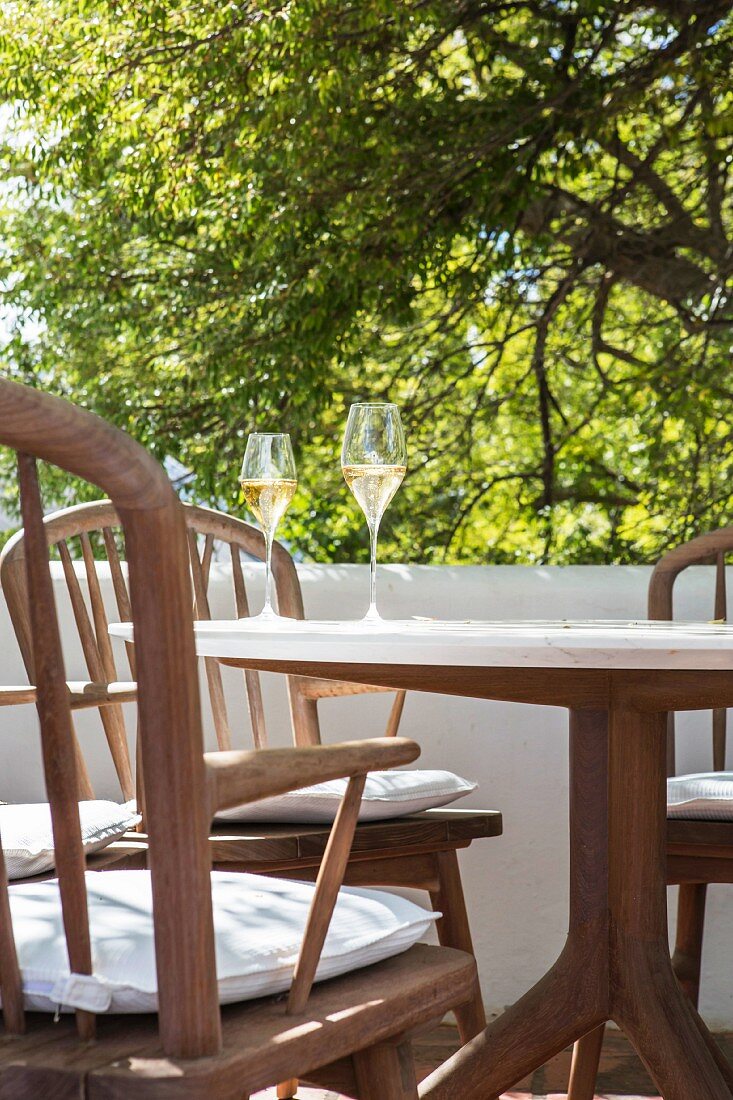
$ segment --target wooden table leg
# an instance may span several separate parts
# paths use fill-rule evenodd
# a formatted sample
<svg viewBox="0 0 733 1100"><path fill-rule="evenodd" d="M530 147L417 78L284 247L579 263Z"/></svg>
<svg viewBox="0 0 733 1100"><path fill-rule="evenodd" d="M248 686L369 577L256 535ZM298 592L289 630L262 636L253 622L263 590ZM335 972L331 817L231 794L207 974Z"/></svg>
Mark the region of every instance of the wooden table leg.
<svg viewBox="0 0 733 1100"><path fill-rule="evenodd" d="M672 972L667 941L665 856L666 831L666 716L640 713L621 703L607 713L577 710L571 714L570 829L570 926L567 944L556 965L527 995L426 1079L420 1087L420 1100L493 1100L573 1040L611 1017L629 1036L666 1100L731 1100L730 1076L711 1036L685 998Z"/></svg>
<svg viewBox="0 0 733 1100"><path fill-rule="evenodd" d="M696 1021L672 970L667 937L666 889L666 800L665 777L666 753L666 715L640 712L621 704L612 709L610 719L609 784L609 896L611 963L611 1016L630 1038L665 1100L731 1100L732 1095L702 1028Z"/></svg>
<svg viewBox="0 0 733 1100"><path fill-rule="evenodd" d="M607 801L608 724L606 712L578 711L571 713L570 732L570 925L567 943L558 961L544 978L502 1016L433 1073L420 1085L420 1096L435 1100L492 1100L573 1041L607 1019L609 1012L608 985L608 938Z"/></svg>
<svg viewBox="0 0 733 1100"><path fill-rule="evenodd" d="M686 1004L695 1025L698 1029L710 1051L732 1095L733 1095L733 1067L727 1060L722 1050L700 1016L696 1008L686 996Z"/></svg>

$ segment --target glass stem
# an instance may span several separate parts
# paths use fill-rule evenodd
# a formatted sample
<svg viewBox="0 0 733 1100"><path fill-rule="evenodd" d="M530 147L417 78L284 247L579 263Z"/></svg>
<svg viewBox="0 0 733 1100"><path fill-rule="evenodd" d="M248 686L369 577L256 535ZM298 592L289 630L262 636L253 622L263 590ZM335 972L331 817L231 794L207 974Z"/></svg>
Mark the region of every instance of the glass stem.
<svg viewBox="0 0 733 1100"><path fill-rule="evenodd" d="M370 602L368 611L366 617L367 620L379 620L380 616L377 610L376 599L376 578L377 556L377 543L379 527L379 520L378 522L369 525L370 541Z"/></svg>
<svg viewBox="0 0 733 1100"><path fill-rule="evenodd" d="M266 556L265 563L266 567L265 580L265 598L262 615L272 618L275 614L272 604L272 550L275 532L273 528L264 530L266 549Z"/></svg>

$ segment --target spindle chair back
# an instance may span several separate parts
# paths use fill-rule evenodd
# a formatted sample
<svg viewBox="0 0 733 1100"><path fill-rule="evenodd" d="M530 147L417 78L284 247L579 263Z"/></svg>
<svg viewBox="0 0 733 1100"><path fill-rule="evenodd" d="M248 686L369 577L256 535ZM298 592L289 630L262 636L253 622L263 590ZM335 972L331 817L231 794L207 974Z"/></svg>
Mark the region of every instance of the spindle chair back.
<svg viewBox="0 0 733 1100"><path fill-rule="evenodd" d="M655 566L650 582L648 594L648 617L652 620L671 621L674 617L674 591L675 583L682 572L690 566L710 566L714 577L710 610L712 621L727 622L726 556L733 553L733 526L701 535L665 554ZM714 709L712 713L712 771L725 771L727 711L723 709ZM676 765L674 713L669 715L668 760L668 774L674 776Z"/></svg>
<svg viewBox="0 0 733 1100"><path fill-rule="evenodd" d="M111 579L119 621L130 621L131 613L124 554L124 539L113 503L104 500L78 505L46 516L44 522L49 548L60 560L89 680L69 684L72 711L97 706L124 800L134 797L135 781L122 702L134 701L136 672L134 644L126 644L127 668L120 675L108 631L109 621L103 593L106 572ZM245 521L205 507L184 505L193 594L194 619L211 619L209 595L212 561L225 561L231 569L232 590L227 615L240 618L250 615L250 599L241 560L264 561L264 535ZM388 691L382 688L287 676L294 744L305 745L322 743L316 704L319 698ZM21 529L7 544L0 559L0 579L29 677L34 682L28 615L28 597L24 572L24 534ZM245 743L246 730L233 728L226 702L220 663L215 658L203 658L208 696L218 748L224 751ZM292 556L277 542L273 548L273 572L276 601L283 615L304 619L302 592ZM268 739L259 673L247 670L244 674L244 694L255 748L267 747ZM384 736L396 736L406 693L397 691ZM93 789L83 756L78 752L81 796L93 798Z"/></svg>
<svg viewBox="0 0 733 1100"><path fill-rule="evenodd" d="M232 601L229 606L233 617L244 618L252 614L242 566L242 554L250 560L265 561L265 546L263 534L244 520L204 507L187 504L185 508L195 599L195 617L203 621L211 618L208 594L211 565L215 555L230 564L232 577ZM326 679L287 676L293 737L295 745L321 744L321 734L317 711L317 701L322 698L371 693L390 693L390 689L373 686L348 684ZM280 615L301 620L305 618L302 590L293 558L281 544L274 543L272 562L275 599ZM210 701L219 745L223 748L232 740L224 699L219 662L212 658L205 658ZM244 676L255 747L262 747L268 743L259 674L245 670ZM385 736L393 736L397 733L406 693L398 690L387 722Z"/></svg>
<svg viewBox="0 0 733 1100"><path fill-rule="evenodd" d="M118 550L120 523L112 503L105 502L90 515L86 505L68 508L43 518L49 548L61 562L70 605L89 679L68 682L71 711L98 708L123 800L135 797L133 770L122 703L136 701L134 646L127 646L129 669L124 680L118 675L101 588L95 542L104 547L114 587L119 615L128 622L132 616L126 577ZM0 558L0 579L29 680L34 683L34 673L25 564L25 533L22 528L7 543ZM75 734L81 798L93 798L95 792Z"/></svg>

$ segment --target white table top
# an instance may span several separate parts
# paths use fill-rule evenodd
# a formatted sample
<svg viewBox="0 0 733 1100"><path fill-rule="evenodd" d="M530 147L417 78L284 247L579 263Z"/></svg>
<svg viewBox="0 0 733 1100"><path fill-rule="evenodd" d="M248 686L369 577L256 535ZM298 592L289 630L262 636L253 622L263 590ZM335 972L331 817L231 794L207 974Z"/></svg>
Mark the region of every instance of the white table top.
<svg viewBox="0 0 733 1100"><path fill-rule="evenodd" d="M501 622L414 620L386 620L377 625L347 621L299 621L283 619L275 623L246 619L195 623L198 655L268 661L415 665L613 669L706 669L733 670L733 626L705 623L662 623L639 621L533 621ZM132 641L132 624L111 624L110 634Z"/></svg>

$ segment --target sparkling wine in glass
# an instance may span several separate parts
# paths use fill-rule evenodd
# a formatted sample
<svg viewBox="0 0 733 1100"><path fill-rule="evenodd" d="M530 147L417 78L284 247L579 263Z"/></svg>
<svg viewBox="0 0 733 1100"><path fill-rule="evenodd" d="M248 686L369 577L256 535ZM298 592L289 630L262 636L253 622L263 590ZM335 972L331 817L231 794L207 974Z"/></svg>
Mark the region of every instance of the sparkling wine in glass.
<svg viewBox="0 0 733 1100"><path fill-rule="evenodd" d="M262 528L265 537L266 559L265 604L257 620L273 620L279 618L272 605L272 573L271 569L272 547L276 529L291 502L297 487L297 474L289 434L254 433L249 435L240 476L240 481L245 501Z"/></svg>
<svg viewBox="0 0 733 1100"><path fill-rule="evenodd" d="M376 605L376 569L378 532L382 516L405 476L407 459L404 433L398 407L393 403L354 403L349 411L342 451L342 471L347 484L365 514L370 536L370 604L364 622L381 621Z"/></svg>

